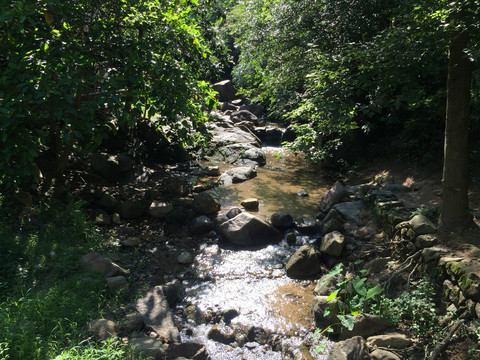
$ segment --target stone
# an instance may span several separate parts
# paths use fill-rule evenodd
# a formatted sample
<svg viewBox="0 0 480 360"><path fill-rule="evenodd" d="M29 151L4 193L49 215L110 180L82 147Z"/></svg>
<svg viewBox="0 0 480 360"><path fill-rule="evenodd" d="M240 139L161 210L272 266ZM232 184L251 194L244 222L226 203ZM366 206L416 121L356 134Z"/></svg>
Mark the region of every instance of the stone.
<svg viewBox="0 0 480 360"><path fill-rule="evenodd" d="M242 201L241 204L246 210L250 210L250 211L254 210L258 210L259 204L259 200L255 198L249 198Z"/></svg>
<svg viewBox="0 0 480 360"><path fill-rule="evenodd" d="M218 233L226 240L233 244L243 246L255 246L273 243L277 243L282 239L282 234L279 232L272 226L261 219L249 213L244 212L218 226Z"/></svg>
<svg viewBox="0 0 480 360"><path fill-rule="evenodd" d="M239 107L227 101L226 101L222 103L221 110L223 112L225 112L229 110L233 111L237 111Z"/></svg>
<svg viewBox="0 0 480 360"><path fill-rule="evenodd" d="M129 199L124 201L119 202L116 209L122 218L130 219L134 219L140 217L144 214L148 207L148 201L144 199Z"/></svg>
<svg viewBox="0 0 480 360"><path fill-rule="evenodd" d="M304 245L295 252L289 259L286 265L286 273L290 278L299 279L307 278L314 275L318 273L321 269L319 259L319 255L315 249L307 245Z"/></svg>
<svg viewBox="0 0 480 360"><path fill-rule="evenodd" d="M277 127L276 127L269 126L265 128L264 144L268 146L280 146L281 144L282 139L283 135L283 130Z"/></svg>
<svg viewBox="0 0 480 360"><path fill-rule="evenodd" d="M97 206L102 209L108 212L114 211L118 206L118 201L111 195L107 193L103 193L100 197L97 202Z"/></svg>
<svg viewBox="0 0 480 360"><path fill-rule="evenodd" d="M282 139L282 143L285 142L293 142L296 138L296 133L294 130L292 125L289 125L285 130L283 133Z"/></svg>
<svg viewBox="0 0 480 360"><path fill-rule="evenodd" d="M216 199L208 192L204 192L197 194L194 198L192 205L193 209L198 213L204 215L214 214L220 210L220 204L217 199Z"/></svg>
<svg viewBox="0 0 480 360"><path fill-rule="evenodd" d="M255 168L250 166L244 167L239 167L227 170L226 172L222 174L218 180L218 184L221 186L229 186L235 183L240 183L251 179L257 176L257 172Z"/></svg>
<svg viewBox="0 0 480 360"><path fill-rule="evenodd" d="M33 200L32 195L28 192L20 190L16 190L13 196L13 197L17 202L26 208L31 208L33 205Z"/></svg>
<svg viewBox="0 0 480 360"><path fill-rule="evenodd" d="M337 284L342 282L345 280L345 276L341 273L336 274L336 275L329 277L326 275L319 279L316 286L314 290L314 294L317 296L328 296L336 290L338 289Z"/></svg>
<svg viewBox="0 0 480 360"><path fill-rule="evenodd" d="M367 338L367 343L371 344L372 346L390 348L399 349L403 349L410 346L412 344L412 340L406 337L406 335L398 333L390 333L388 334L373 336Z"/></svg>
<svg viewBox="0 0 480 360"><path fill-rule="evenodd" d="M217 91L219 100L223 102L235 100L236 89L235 88L232 81L230 80L223 80L212 85L213 90Z"/></svg>
<svg viewBox="0 0 480 360"><path fill-rule="evenodd" d="M382 189L383 190L394 193L404 193L411 192L412 190L410 187L399 184L387 184L383 186Z"/></svg>
<svg viewBox="0 0 480 360"><path fill-rule="evenodd" d="M438 244L438 240L437 236L431 234L427 234L425 235L421 235L416 237L415 241L415 245L418 249L422 249L432 247Z"/></svg>
<svg viewBox="0 0 480 360"><path fill-rule="evenodd" d="M113 321L105 319L96 319L89 322L88 327L88 332L97 339L101 340L105 340L109 338L117 337L117 329L116 325Z"/></svg>
<svg viewBox="0 0 480 360"><path fill-rule="evenodd" d="M260 166L262 166L266 164L266 156L264 152L260 149L256 148L252 148L248 150L242 155L242 159L247 159L252 161L256 163Z"/></svg>
<svg viewBox="0 0 480 360"><path fill-rule="evenodd" d="M365 274L370 275L382 272L386 270L387 264L391 259L392 258L385 257L383 258L377 258L370 261L365 264L364 268L367 272Z"/></svg>
<svg viewBox="0 0 480 360"><path fill-rule="evenodd" d="M395 194L389 191L387 191L383 189L378 189L380 190L374 190L369 193L370 197L374 197L374 201L378 203L386 203L397 200L397 198Z"/></svg>
<svg viewBox="0 0 480 360"><path fill-rule="evenodd" d="M227 345L232 343L235 342L236 338L235 337L235 333L233 329L227 326L219 324L218 324L214 326L209 330L207 335L208 339L225 344Z"/></svg>
<svg viewBox="0 0 480 360"><path fill-rule="evenodd" d="M346 340L336 343L330 352L327 359L330 360L359 360L368 359L368 352L365 341L362 337L356 336Z"/></svg>
<svg viewBox="0 0 480 360"><path fill-rule="evenodd" d="M380 349L376 349L371 353L370 354L370 359L373 360L400 360L402 359L395 354L386 350Z"/></svg>
<svg viewBox="0 0 480 360"><path fill-rule="evenodd" d="M118 213L114 213L113 215L112 213L112 223L118 225L122 224L121 218L119 214Z"/></svg>
<svg viewBox="0 0 480 360"><path fill-rule="evenodd" d="M173 208L173 205L169 203L155 200L150 204L149 209L149 214L153 217L159 218L163 218L167 215L172 212Z"/></svg>
<svg viewBox="0 0 480 360"><path fill-rule="evenodd" d="M433 247L429 248L426 248L422 250L422 259L423 257L425 263L435 262L439 260L446 252L446 250L442 248L438 247Z"/></svg>
<svg viewBox="0 0 480 360"><path fill-rule="evenodd" d="M237 309L228 309L224 311L222 311L222 317L224 321L226 324L230 324L231 320L240 315Z"/></svg>
<svg viewBox="0 0 480 360"><path fill-rule="evenodd" d="M145 337L135 337L129 338L129 343L134 349L135 353L139 356L145 357L149 357L158 360L163 359L165 355L165 350L163 349L163 345L162 341L155 339L157 338L143 336Z"/></svg>
<svg viewBox="0 0 480 360"><path fill-rule="evenodd" d="M180 335L173 318L173 314L170 308L166 297L161 286L156 286L149 291L144 297L136 301L136 309L142 316L146 326L150 326L158 335L172 342L180 342Z"/></svg>
<svg viewBox="0 0 480 360"><path fill-rule="evenodd" d="M162 290L164 294L167 299L170 308L174 308L175 305L184 298L185 294L185 290L181 282L177 279L174 280L164 285L162 285Z"/></svg>
<svg viewBox="0 0 480 360"><path fill-rule="evenodd" d="M106 277L121 276L128 276L129 272L121 267L110 260L104 257L98 252L94 252L85 255L81 257L81 263L84 267L87 270L102 274Z"/></svg>
<svg viewBox="0 0 480 360"><path fill-rule="evenodd" d="M305 234L314 234L319 230L319 226L316 219L314 218L302 218L295 226L298 231Z"/></svg>
<svg viewBox="0 0 480 360"><path fill-rule="evenodd" d="M92 155L91 164L91 169L98 174L109 181L116 182L120 179L121 169L118 158L116 156L105 153L96 153Z"/></svg>
<svg viewBox="0 0 480 360"><path fill-rule="evenodd" d="M315 296L312 302L311 309L311 313L314 320L317 328L324 329L328 327L338 323L338 319L337 316L342 310L346 310L346 305L341 301L337 298L332 299L328 301L328 296ZM335 332L338 332L338 327L336 324L333 328ZM329 312L327 316L325 316L325 310L329 308Z"/></svg>
<svg viewBox="0 0 480 360"><path fill-rule="evenodd" d="M115 277L110 277L106 279L107 283L107 287L112 291L114 292L118 292L127 287L128 283L127 278L123 276L113 276Z"/></svg>
<svg viewBox="0 0 480 360"><path fill-rule="evenodd" d="M213 228L213 223L211 219L205 215L200 215L202 216L195 217L191 222L189 226L189 230L191 234L197 235L207 233Z"/></svg>
<svg viewBox="0 0 480 360"><path fill-rule="evenodd" d="M204 169L206 170L206 175L209 176L220 176L220 171L219 166L208 166Z"/></svg>
<svg viewBox="0 0 480 360"><path fill-rule="evenodd" d="M247 332L247 338L249 342L255 342L262 345L267 343L270 337L266 330L260 327L254 326L250 326Z"/></svg>
<svg viewBox="0 0 480 360"><path fill-rule="evenodd" d="M183 343L175 343L169 345L166 351L166 356L165 360L177 360L182 357L187 359L194 360L205 360L209 359L209 357L205 347L203 344L190 342Z"/></svg>
<svg viewBox="0 0 480 360"><path fill-rule="evenodd" d="M344 220L343 217L335 210L333 209L329 211L327 215L323 220L321 224L324 233L329 233L334 231L338 231L341 232L345 230L344 224Z"/></svg>
<svg viewBox="0 0 480 360"><path fill-rule="evenodd" d="M356 224L361 226L365 225L364 221L359 217L364 208L363 201L354 201L352 202L345 202L334 205L333 207L343 218Z"/></svg>
<svg viewBox="0 0 480 360"><path fill-rule="evenodd" d="M391 326L389 321L379 316L370 314L359 314L354 316L354 326L352 330L342 327L339 339L342 340L352 337L357 336L367 337L368 336L374 335L386 329Z"/></svg>
<svg viewBox="0 0 480 360"><path fill-rule="evenodd" d="M295 232L293 231L289 231L286 235L286 240L288 245L295 245L297 240L297 237Z"/></svg>
<svg viewBox="0 0 480 360"><path fill-rule="evenodd" d="M186 251L187 252L182 252L177 258L177 262L181 264L188 265L194 262L194 257L190 252Z"/></svg>
<svg viewBox="0 0 480 360"><path fill-rule="evenodd" d="M107 214L105 213L101 213L97 215L95 219L95 224L98 225L110 225L112 221L110 216Z"/></svg>
<svg viewBox="0 0 480 360"><path fill-rule="evenodd" d="M319 210L324 213L328 213L332 208L335 205L341 202L344 197L348 196L348 193L346 189L340 181L336 181L330 190L324 195L323 195L319 206Z"/></svg>
<svg viewBox="0 0 480 360"><path fill-rule="evenodd" d="M123 322L121 324L122 333L125 335L133 334L132 333L141 331L144 327L145 326L142 315L139 314L135 312L136 313L131 313L126 315Z"/></svg>
<svg viewBox="0 0 480 360"><path fill-rule="evenodd" d="M321 243L320 247L320 251L327 254L338 257L342 254L345 239L344 235L337 231L333 232L325 235Z"/></svg>
<svg viewBox="0 0 480 360"><path fill-rule="evenodd" d="M240 106L239 110L246 110L256 115L256 116L260 116L265 110L264 106L261 104L257 103L254 103L250 104L245 104Z"/></svg>
<svg viewBox="0 0 480 360"><path fill-rule="evenodd" d="M370 240L374 232L369 227L365 226L362 227L354 231L354 235L353 233L355 239L363 241Z"/></svg>
<svg viewBox="0 0 480 360"><path fill-rule="evenodd" d="M421 235L432 234L436 232L436 227L426 216L422 215L415 215L409 222L416 235Z"/></svg>
<svg viewBox="0 0 480 360"><path fill-rule="evenodd" d="M231 114L231 120L235 123L239 123L243 121L246 121L253 122L255 125L258 121L258 117L251 112L247 110L238 110L240 111L236 111Z"/></svg>
<svg viewBox="0 0 480 360"><path fill-rule="evenodd" d="M124 246L125 247L136 247L140 245L141 243L141 239L138 237L128 237L128 238L120 240L120 245Z"/></svg>
<svg viewBox="0 0 480 360"><path fill-rule="evenodd" d="M233 207L227 212L226 217L229 219L231 219L240 214L243 212L241 208L237 207Z"/></svg>
<svg viewBox="0 0 480 360"><path fill-rule="evenodd" d="M285 230L292 227L294 222L293 223L293 218L291 215L284 212L277 212L273 214L272 214L270 218L272 225L281 230Z"/></svg>
<svg viewBox="0 0 480 360"><path fill-rule="evenodd" d="M480 303L476 303L475 308L475 313L477 318L480 319Z"/></svg>

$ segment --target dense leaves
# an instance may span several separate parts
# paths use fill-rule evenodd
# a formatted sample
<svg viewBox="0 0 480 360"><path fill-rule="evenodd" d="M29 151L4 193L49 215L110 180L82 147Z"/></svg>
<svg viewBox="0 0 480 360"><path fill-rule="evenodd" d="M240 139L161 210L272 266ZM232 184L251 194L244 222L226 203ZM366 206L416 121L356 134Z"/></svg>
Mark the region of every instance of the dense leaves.
<svg viewBox="0 0 480 360"><path fill-rule="evenodd" d="M174 1L156 0L139 2L127 0L117 1L104 0L100 1L78 0L65 2L53 0L44 2L20 0L11 1L0 9L0 113L0 180L9 186L18 186L36 171L34 162L40 151L53 153L53 176L60 172L71 152L100 144L113 130L127 126L140 118L150 118L155 115L159 127L170 125L171 136L190 140L190 130L203 130L204 111L212 104L212 93L207 83L199 80L198 62L208 57L209 51L204 45L191 7L196 5L195 1L180 0Z"/></svg>

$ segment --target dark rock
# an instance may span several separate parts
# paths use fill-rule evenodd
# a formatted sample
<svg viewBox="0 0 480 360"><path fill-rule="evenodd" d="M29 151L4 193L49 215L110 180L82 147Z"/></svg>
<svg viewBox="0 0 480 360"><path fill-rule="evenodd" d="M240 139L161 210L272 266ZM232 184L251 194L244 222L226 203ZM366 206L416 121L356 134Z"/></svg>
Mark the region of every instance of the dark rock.
<svg viewBox="0 0 480 360"><path fill-rule="evenodd" d="M154 201L150 204L149 208L149 212L151 216L159 218L162 218L166 216L171 212L173 211L173 205L169 203L160 201Z"/></svg>
<svg viewBox="0 0 480 360"><path fill-rule="evenodd" d="M237 207L233 207L228 211L226 215L227 219L225 221L229 219L231 219L240 214L243 212L241 208Z"/></svg>
<svg viewBox="0 0 480 360"><path fill-rule="evenodd" d="M315 218L302 218L301 221L296 224L296 229L300 232L306 234L315 234L319 229L319 228L318 224Z"/></svg>
<svg viewBox="0 0 480 360"><path fill-rule="evenodd" d="M222 186L228 186L234 183L238 183L246 181L253 178L257 176L257 172L255 168L250 166L245 167L240 167L227 170L224 174L222 174L217 183Z"/></svg>
<svg viewBox="0 0 480 360"><path fill-rule="evenodd" d="M320 271L319 255L314 248L307 245L304 245L293 254L291 256L286 265L286 273L290 278L299 279L307 278L316 274Z"/></svg>
<svg viewBox="0 0 480 360"><path fill-rule="evenodd" d="M190 224L189 229L190 232L195 235L207 233L213 228L213 223L210 218L205 215L201 215L203 216L195 217Z"/></svg>
<svg viewBox="0 0 480 360"><path fill-rule="evenodd" d="M332 187L322 198L319 207L320 211L324 213L328 213L332 208L335 205L342 201L343 198L349 194L346 189L340 181L337 181Z"/></svg>
<svg viewBox="0 0 480 360"><path fill-rule="evenodd" d="M416 235L421 235L432 234L436 232L436 227L426 216L422 215L415 215L409 222Z"/></svg>
<svg viewBox="0 0 480 360"><path fill-rule="evenodd" d="M92 156L91 162L91 166L92 170L100 175L104 178L112 182L117 182L120 178L120 174L122 173L121 168L119 164L118 157L104 153L97 153Z"/></svg>
<svg viewBox="0 0 480 360"><path fill-rule="evenodd" d="M218 96L219 100L224 102L226 101L230 101L235 100L236 89L235 88L231 80L223 80L212 85L212 87L217 93L218 91Z"/></svg>
<svg viewBox="0 0 480 360"><path fill-rule="evenodd" d="M360 336L356 336L346 340L336 343L331 351L328 356L328 360L364 360L369 359L368 350L366 346L365 340Z"/></svg>
<svg viewBox="0 0 480 360"><path fill-rule="evenodd" d="M166 298L170 308L174 308L175 305L184 298L185 294L185 291L183 286L179 280L173 280L173 281L166 284L167 285L162 285L162 290Z"/></svg>
<svg viewBox="0 0 480 360"><path fill-rule="evenodd" d="M292 227L294 223L293 221L293 217L289 214L282 212L277 212L273 214L272 213L270 220L273 225L277 228L281 230L285 230Z"/></svg>
<svg viewBox="0 0 480 360"><path fill-rule="evenodd" d="M207 215L215 213L220 210L220 204L210 193L206 192L202 192L195 196L193 201L192 206L195 211L200 214Z"/></svg>
<svg viewBox="0 0 480 360"><path fill-rule="evenodd" d="M140 217L144 214L147 209L149 205L148 201L144 199L130 199L119 203L116 209L119 214L120 214L122 218L130 219L134 219Z"/></svg>
<svg viewBox="0 0 480 360"><path fill-rule="evenodd" d="M345 276L341 273L336 274L336 275L329 277L326 275L319 279L315 288L314 293L315 295L320 296L328 296L336 290L338 289L337 284L342 282L345 280Z"/></svg>
<svg viewBox="0 0 480 360"><path fill-rule="evenodd" d="M251 326L248 330L247 334L247 338L249 342L255 342L259 344L265 344L268 342L269 338L269 334L262 328L254 326Z"/></svg>
<svg viewBox="0 0 480 360"><path fill-rule="evenodd" d="M389 351L381 349L375 349L370 355L370 359L373 360L400 360L402 359L395 354Z"/></svg>
<svg viewBox="0 0 480 360"><path fill-rule="evenodd" d="M222 314L223 319L226 324L230 324L231 320L240 315L238 311L235 309L230 309L223 311Z"/></svg>
<svg viewBox="0 0 480 360"><path fill-rule="evenodd" d="M342 340L356 336L361 336L365 337L373 335L383 331L391 326L389 321L381 317L376 315L366 314L361 314L354 316L354 326L352 330L342 327L340 334L340 340Z"/></svg>
<svg viewBox="0 0 480 360"><path fill-rule="evenodd" d="M207 360L210 358L208 354L204 345L199 343L191 343L185 342L187 343L175 343L169 345L166 351L166 360L176 360L179 358L184 358L192 360Z"/></svg>
<svg viewBox="0 0 480 360"><path fill-rule="evenodd" d="M152 337L143 336L141 337L133 337L129 339L129 344L136 350L134 350L137 354L142 356L142 358L146 356L155 360L159 360L164 358L165 354L162 341L156 339Z"/></svg>
<svg viewBox="0 0 480 360"><path fill-rule="evenodd" d="M312 302L311 312L315 322L316 327L323 329L338 323L337 315L346 309L345 304L336 298L328 300L328 296L315 296ZM334 326L333 328L335 332L338 332L338 326ZM329 312L327 316L325 316L325 310L329 309Z"/></svg>
<svg viewBox="0 0 480 360"><path fill-rule="evenodd" d="M296 243L297 237L295 231L289 231L286 235L286 240L288 245L295 245Z"/></svg>
<svg viewBox="0 0 480 360"><path fill-rule="evenodd" d="M244 246L252 246L263 245L271 243L278 243L281 239L282 235L272 226L260 219L248 213L242 213L220 225L218 230L220 235L233 244Z"/></svg>
<svg viewBox="0 0 480 360"><path fill-rule="evenodd" d="M227 110L236 111L238 110L238 107L235 105L227 101L226 101L224 102L223 102L221 107L221 111L226 112Z"/></svg>
<svg viewBox="0 0 480 360"><path fill-rule="evenodd" d="M113 292L118 292L127 287L128 283L127 278L123 276L113 276L115 277L110 277L106 279L107 283L107 287Z"/></svg>
<svg viewBox="0 0 480 360"><path fill-rule="evenodd" d="M247 121L251 122L255 124L258 120L257 116L250 112L250 111L245 110L242 110L232 113L231 118L234 123L238 123L243 121Z"/></svg>
<svg viewBox="0 0 480 360"><path fill-rule="evenodd" d="M265 165L266 163L266 158L265 153L260 149L256 148L252 148L248 150L242 155L242 159L247 159L252 161L256 163L261 166Z"/></svg>
<svg viewBox="0 0 480 360"><path fill-rule="evenodd" d="M344 221L343 217L335 210L333 209L328 212L328 213L321 223L323 232L325 233L329 233L335 231L343 232L345 229L344 225Z"/></svg>
<svg viewBox="0 0 480 360"><path fill-rule="evenodd" d="M285 130L283 133L282 139L282 143L285 142L293 142L296 138L296 134L294 130L292 125L289 125Z"/></svg>
<svg viewBox="0 0 480 360"><path fill-rule="evenodd" d="M116 324L112 321L105 319L97 319L91 321L88 325L88 332L97 339L101 340L105 340L109 338L117 337L117 328Z"/></svg>
<svg viewBox="0 0 480 360"><path fill-rule="evenodd" d="M426 234L428 235L422 235L418 236L415 240L415 245L418 249L422 249L430 247L432 247L438 244L438 240L437 236L430 234Z"/></svg>
<svg viewBox="0 0 480 360"><path fill-rule="evenodd" d="M245 104L240 106L239 110L245 110L250 112L256 115L256 116L260 116L265 110L264 106L260 104L256 103L252 104Z"/></svg>
<svg viewBox="0 0 480 360"><path fill-rule="evenodd" d="M271 126L267 127L266 126L264 139L263 141L265 145L274 146L280 146L281 144L283 133L282 129L281 129L277 127L269 127Z"/></svg>
<svg viewBox="0 0 480 360"><path fill-rule="evenodd" d="M246 210L253 211L258 210L259 206L259 202L258 199L254 198L249 198L242 201L241 204Z"/></svg>
<svg viewBox="0 0 480 360"><path fill-rule="evenodd" d="M98 252L94 252L85 255L81 257L81 263L87 270L102 274L106 277L123 276L128 276L129 272L121 267L110 260L104 257Z"/></svg>
<svg viewBox="0 0 480 360"><path fill-rule="evenodd" d="M300 197L309 197L309 194L305 191L299 191L301 192L297 192L296 195Z"/></svg>
<svg viewBox="0 0 480 360"><path fill-rule="evenodd" d="M400 184L388 184L384 186L383 185L382 190L388 191L394 193L402 193L411 192L412 190L411 188Z"/></svg>
<svg viewBox="0 0 480 360"><path fill-rule="evenodd" d="M236 340L235 336L235 332L230 327L218 324L214 326L209 330L207 335L208 339L225 344L227 344L227 345L232 343Z"/></svg>
<svg viewBox="0 0 480 360"><path fill-rule="evenodd" d="M397 198L395 194L389 191L387 191L383 189L379 190L374 190L369 193L370 196L374 197L377 202L388 202L397 200Z"/></svg>
<svg viewBox="0 0 480 360"><path fill-rule="evenodd" d="M336 204L333 208L344 218L349 221L351 221L356 224L361 226L365 225L364 221L359 217L364 208L362 201L354 201L352 202L347 202Z"/></svg>

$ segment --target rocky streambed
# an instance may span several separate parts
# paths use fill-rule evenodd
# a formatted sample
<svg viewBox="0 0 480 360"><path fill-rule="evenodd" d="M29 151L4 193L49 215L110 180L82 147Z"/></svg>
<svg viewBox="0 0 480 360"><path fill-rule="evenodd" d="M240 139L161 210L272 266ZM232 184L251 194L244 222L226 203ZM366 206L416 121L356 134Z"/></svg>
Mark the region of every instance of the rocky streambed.
<svg viewBox="0 0 480 360"><path fill-rule="evenodd" d="M210 148L201 151L201 162L188 160L172 165L136 166L123 157L100 153L90 164L100 177L102 170L115 168L114 172L125 179L115 184L87 191L99 227L115 239L116 253L90 253L81 259L87 269L103 273L112 292L136 291L138 300L113 314L110 319L93 320L89 329L99 338L118 335L147 355L160 359L378 359L423 358L427 350L408 329L398 327L379 316L366 313L352 314L353 331L334 325L334 342L322 335L314 335L315 328L326 329L339 322L334 315L341 309L342 293L334 302L329 296L343 280L355 278L358 259L363 261L362 269L372 284L387 287L399 294L426 272L435 273L438 292L447 294L450 317L445 317L444 324L461 317L470 320L480 317L479 293L475 267L467 266L465 259L438 245L435 225L421 214L410 220L410 201L416 189L412 184L373 183L348 186L340 181L328 183L318 169L274 146L291 136L289 130L267 125L261 119L261 107L242 104L243 100L224 98L222 109L212 113L208 126L213 136ZM339 264L344 265L336 278L324 277ZM446 312L438 303L430 316L443 316Z"/></svg>

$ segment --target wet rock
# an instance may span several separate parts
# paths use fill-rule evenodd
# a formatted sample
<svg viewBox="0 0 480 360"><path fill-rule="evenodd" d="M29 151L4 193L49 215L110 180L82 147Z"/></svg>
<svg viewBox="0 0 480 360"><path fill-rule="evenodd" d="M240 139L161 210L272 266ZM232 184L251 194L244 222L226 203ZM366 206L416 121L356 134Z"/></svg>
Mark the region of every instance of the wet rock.
<svg viewBox="0 0 480 360"><path fill-rule="evenodd" d="M123 276L117 276L113 277L110 277L106 279L107 283L107 287L112 291L114 292L118 292L127 287L128 283L127 278Z"/></svg>
<svg viewBox="0 0 480 360"><path fill-rule="evenodd" d="M289 231L286 235L286 240L288 245L295 245L297 240L297 237L295 232L293 231Z"/></svg>
<svg viewBox="0 0 480 360"><path fill-rule="evenodd" d="M217 183L221 186L228 186L232 184L237 183L243 182L253 178L257 176L257 172L255 168L250 166L245 167L241 167L230 169L221 175Z"/></svg>
<svg viewBox="0 0 480 360"><path fill-rule="evenodd" d="M420 235L432 234L436 232L436 227L428 218L423 215L415 215L409 222L411 226L415 233L415 234Z"/></svg>
<svg viewBox="0 0 480 360"><path fill-rule="evenodd" d="M206 170L206 175L209 176L220 176L220 171L219 166L208 166L204 169Z"/></svg>
<svg viewBox="0 0 480 360"><path fill-rule="evenodd" d="M163 348L163 342L152 337L148 337L144 336L145 337L133 337L129 339L129 345L133 346L135 352L143 357L149 357L155 360L159 360L164 358L165 354L165 350Z"/></svg>
<svg viewBox="0 0 480 360"><path fill-rule="evenodd" d="M338 231L341 232L345 230L344 224L344 220L343 218L336 210L332 209L328 213L321 223L323 230L324 233L329 233L334 231Z"/></svg>
<svg viewBox="0 0 480 360"><path fill-rule="evenodd" d="M254 210L258 210L259 204L259 200L255 198L249 198L242 201L241 204L245 209L250 211Z"/></svg>
<svg viewBox="0 0 480 360"><path fill-rule="evenodd" d="M292 227L294 222L293 221L293 217L289 214L282 212L277 212L273 214L272 213L270 220L273 225L277 228L281 230L285 230Z"/></svg>
<svg viewBox="0 0 480 360"><path fill-rule="evenodd" d="M205 215L201 215L203 216L196 217L192 220L189 227L189 231L193 234L197 235L207 233L213 228L213 223L210 218Z"/></svg>
<svg viewBox="0 0 480 360"><path fill-rule="evenodd" d="M291 256L288 261L286 265L286 274L291 278L298 279L307 278L314 275L320 271L320 264L317 251L314 248L307 245L304 245L293 254Z"/></svg>
<svg viewBox="0 0 480 360"><path fill-rule="evenodd" d="M282 143L285 142L293 142L296 138L296 134L294 130L292 125L289 125L285 130L282 137Z"/></svg>
<svg viewBox="0 0 480 360"><path fill-rule="evenodd" d="M340 181L337 181L327 193L323 195L319 206L319 210L324 213L328 213L334 205L338 204L345 197L349 195L346 189Z"/></svg>
<svg viewBox="0 0 480 360"><path fill-rule="evenodd" d="M199 343L175 343L169 345L166 351L166 360L176 360L179 358L184 358L192 360L208 360L209 358L208 354L204 345Z"/></svg>
<svg viewBox="0 0 480 360"><path fill-rule="evenodd" d="M345 240L344 235L337 231L335 231L325 235L321 243L320 247L320 251L327 254L338 257L342 253Z"/></svg>
<svg viewBox="0 0 480 360"><path fill-rule="evenodd" d="M361 219L360 215L364 208L363 201L354 201L352 202L347 202L336 204L333 208L344 218L349 221L351 221L358 225L362 226L366 223Z"/></svg>
<svg viewBox="0 0 480 360"><path fill-rule="evenodd" d="M172 310L171 312L168 302L161 286L156 286L149 291L146 296L136 301L136 309L141 314L146 325L151 327L159 336L174 342L180 342L180 335L178 330L174 323Z"/></svg>
<svg viewBox="0 0 480 360"><path fill-rule="evenodd" d="M270 336L269 335L264 329L259 327L254 326L250 326L247 332L247 338L249 342L255 342L259 344L266 344L268 341Z"/></svg>
<svg viewBox="0 0 480 360"><path fill-rule="evenodd" d="M328 300L328 296L315 296L312 302L311 311L312 316L314 319L316 327L321 329L325 329L328 327L338 323L337 315L343 310L347 310L345 304L336 298ZM325 317L325 310L329 309L329 314ZM333 330L338 331L338 326L335 326Z"/></svg>
<svg viewBox="0 0 480 360"><path fill-rule="evenodd" d="M266 164L266 158L265 153L260 149L256 148L252 148L248 150L242 155L243 160L244 159L250 160L256 163L260 166L262 166Z"/></svg>
<svg viewBox="0 0 480 360"><path fill-rule="evenodd" d="M91 335L97 339L101 340L105 340L109 338L117 337L117 329L116 324L112 321L105 319L97 319L91 321L88 325L88 331Z"/></svg>
<svg viewBox="0 0 480 360"><path fill-rule="evenodd" d="M102 274L106 277L120 276L128 276L129 272L121 267L110 260L104 257L98 252L94 252L85 255L81 257L81 263L87 270Z"/></svg>
<svg viewBox="0 0 480 360"><path fill-rule="evenodd" d="M226 217L229 219L231 219L240 214L243 212L241 208L237 207L233 207L227 212Z"/></svg>
<svg viewBox="0 0 480 360"><path fill-rule="evenodd" d="M360 336L356 336L346 340L336 343L331 351L328 356L328 360L361 360L368 359L368 350L366 346L365 340Z"/></svg>
<svg viewBox="0 0 480 360"><path fill-rule="evenodd" d="M229 309L224 311L223 310L222 315L223 319L226 324L230 324L231 320L236 317L240 315L238 311L235 309Z"/></svg>
<svg viewBox="0 0 480 360"><path fill-rule="evenodd" d="M277 243L281 240L282 234L275 229L275 228L259 218L249 213L242 213L218 226L218 231L221 236L233 244L243 246L252 246L263 245L271 243Z"/></svg>
<svg viewBox="0 0 480 360"><path fill-rule="evenodd" d="M365 337L373 335L377 333L381 332L391 326L388 320L376 315L368 314L361 314L354 316L354 326L352 330L342 327L340 334L340 341L352 337L357 336L361 336Z"/></svg>
<svg viewBox="0 0 480 360"><path fill-rule="evenodd" d="M219 100L223 102L235 100L236 89L235 88L232 81L230 80L223 80L212 85L212 87L217 93L218 91L218 96Z"/></svg>
<svg viewBox="0 0 480 360"><path fill-rule="evenodd" d="M173 205L169 203L161 201L154 201L150 204L149 208L149 212L151 216L159 218L162 218L169 214L173 209Z"/></svg>
<svg viewBox="0 0 480 360"><path fill-rule="evenodd" d="M299 221L301 222L296 223L296 229L300 232L306 234L314 234L319 230L319 226L316 219L314 218L303 218Z"/></svg>
<svg viewBox="0 0 480 360"><path fill-rule="evenodd" d="M173 281L166 284L167 285L162 285L162 290L164 294L167 299L170 308L173 308L177 303L183 299L185 295L185 291L183 286L181 282L178 280L173 280Z"/></svg>
<svg viewBox="0 0 480 360"><path fill-rule="evenodd" d="M219 324L214 326L209 330L207 335L208 339L228 345L236 341L235 333L233 329L227 326L223 326Z"/></svg>
<svg viewBox="0 0 480 360"><path fill-rule="evenodd" d="M344 281L346 277L341 273L336 274L336 275L329 277L326 275L319 279L315 288L314 293L317 296L328 296L336 290L337 290L337 284Z"/></svg>
<svg viewBox="0 0 480 360"><path fill-rule="evenodd" d="M215 213L220 210L220 204L210 193L206 192L202 192L195 196L193 201L192 206L195 211L200 214L207 215Z"/></svg>
<svg viewBox="0 0 480 360"><path fill-rule="evenodd" d="M138 237L128 237L128 238L120 240L120 245L124 246L125 247L135 247L140 245L141 243L141 239Z"/></svg>
<svg viewBox="0 0 480 360"><path fill-rule="evenodd" d="M240 111L236 111L231 114L231 119L234 123L238 123L244 121L253 122L255 125L258 121L258 117L251 112L247 110L238 110Z"/></svg>
<svg viewBox="0 0 480 360"><path fill-rule="evenodd" d="M403 349L410 346L412 344L412 340L408 338L403 334L395 333L386 334L382 335L372 336L367 339L367 343L371 344L372 346L390 348L399 349Z"/></svg>
<svg viewBox="0 0 480 360"><path fill-rule="evenodd" d="M281 144L282 139L283 135L283 130L277 127L273 127L269 126L265 129L264 143L265 145L272 146L280 146Z"/></svg>
<svg viewBox="0 0 480 360"><path fill-rule="evenodd" d="M189 252L182 252L177 258L177 262L181 264L188 265L194 262L194 256Z"/></svg>
<svg viewBox="0 0 480 360"><path fill-rule="evenodd" d="M370 359L373 360L400 360L402 359L395 354L389 351L381 349L375 349L370 355Z"/></svg>

